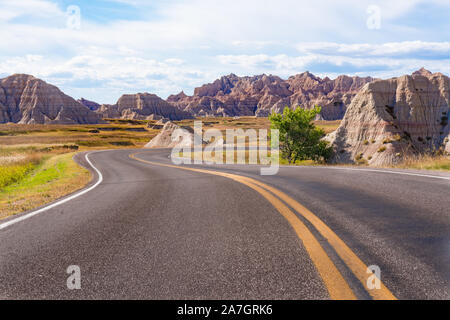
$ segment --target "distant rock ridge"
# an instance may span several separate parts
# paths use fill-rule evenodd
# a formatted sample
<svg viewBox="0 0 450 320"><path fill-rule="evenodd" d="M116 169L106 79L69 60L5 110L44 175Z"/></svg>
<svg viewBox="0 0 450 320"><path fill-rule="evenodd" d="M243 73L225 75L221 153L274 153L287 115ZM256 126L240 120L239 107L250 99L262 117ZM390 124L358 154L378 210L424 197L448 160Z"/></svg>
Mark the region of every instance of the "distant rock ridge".
<svg viewBox="0 0 450 320"><path fill-rule="evenodd" d="M366 162L372 165L383 165L397 163L406 156L423 153L446 152L450 153L450 128L448 120L450 113L450 78L440 73L432 73L422 68L412 74L386 80L378 80L365 85L352 101L339 128L327 137L333 144L335 151L334 161L340 163Z"/></svg>
<svg viewBox="0 0 450 320"><path fill-rule="evenodd" d="M25 124L94 124L102 122L101 116L93 112L72 98L60 91L58 88L30 75L22 74L15 74L6 78L0 79L0 123L5 123L9 122Z"/></svg>
<svg viewBox="0 0 450 320"><path fill-rule="evenodd" d="M193 96L187 96L183 92L169 97L167 101L178 108L188 112L195 116L255 116L266 117L272 112L279 112L286 106L311 108L315 105L322 106L321 118L328 120L334 120L342 118L351 100L362 86L374 80L370 77L363 78L357 77L340 76L333 80L327 78L321 79L308 72L304 72L285 80L273 75L261 75L250 77L239 77L234 74L228 75L195 89Z"/></svg>
<svg viewBox="0 0 450 320"><path fill-rule="evenodd" d="M188 97L184 92L185 91L181 91L181 92L175 95L170 95L167 99L168 102L175 102L175 103Z"/></svg>
<svg viewBox="0 0 450 320"><path fill-rule="evenodd" d="M430 71L422 67L422 68L412 73L413 77L415 75L421 75L427 77L429 77L433 75L434 74Z"/></svg>
<svg viewBox="0 0 450 320"><path fill-rule="evenodd" d="M98 110L101 105L93 101L88 100L83 98L76 100L83 105L88 108L92 111Z"/></svg>
<svg viewBox="0 0 450 320"><path fill-rule="evenodd" d="M136 94L125 94L120 97L116 104L112 105L102 105L95 111L100 114L105 118L135 119L140 120L158 120L163 118L167 118L171 120L179 120L192 118L192 115L188 112L179 109L170 104L156 95L148 93L138 93Z"/></svg>

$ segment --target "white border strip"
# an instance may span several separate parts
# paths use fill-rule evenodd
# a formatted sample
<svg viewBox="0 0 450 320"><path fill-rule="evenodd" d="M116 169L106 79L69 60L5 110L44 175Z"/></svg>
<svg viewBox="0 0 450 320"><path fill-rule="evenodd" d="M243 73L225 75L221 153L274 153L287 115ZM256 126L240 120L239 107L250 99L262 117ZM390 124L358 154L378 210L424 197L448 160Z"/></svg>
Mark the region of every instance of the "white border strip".
<svg viewBox="0 0 450 320"><path fill-rule="evenodd" d="M446 180L450 180L450 177L442 176L431 175L415 173L406 172L394 171L387 170L369 169L360 168L362 169L339 167L329 167L317 166L319 167L315 167L316 168L336 170L342 170L357 171L372 172L385 173L394 174L405 175L423 177L441 179ZM314 168L314 166L310 167ZM286 166L289 167L291 166Z"/></svg>
<svg viewBox="0 0 450 320"><path fill-rule="evenodd" d="M450 180L450 177L424 174L414 173L410 172L406 172L377 169L353 168L328 166L330 167L320 166L310 166L300 165L296 166L292 165L291 166L287 165L280 165L280 168L301 169L321 169L338 170L359 171L366 172L383 173L403 175L422 177L439 179L446 180ZM253 166L259 168L263 165L253 164L228 164L224 163L223 165L230 166ZM220 170L217 164L208 165L203 162L202 166L208 166L211 168ZM182 160L187 158L178 157L174 159Z"/></svg>
<svg viewBox="0 0 450 320"><path fill-rule="evenodd" d="M40 209L29 213L1 224L0 225L0 230L1 230L19 222L23 221L32 217L38 214L58 206L76 198L89 192L95 188L103 181L103 177L101 173L92 163L89 159L89 155L90 153L85 154L85 158L88 163L95 171L98 175L98 181L92 186L73 195Z"/></svg>

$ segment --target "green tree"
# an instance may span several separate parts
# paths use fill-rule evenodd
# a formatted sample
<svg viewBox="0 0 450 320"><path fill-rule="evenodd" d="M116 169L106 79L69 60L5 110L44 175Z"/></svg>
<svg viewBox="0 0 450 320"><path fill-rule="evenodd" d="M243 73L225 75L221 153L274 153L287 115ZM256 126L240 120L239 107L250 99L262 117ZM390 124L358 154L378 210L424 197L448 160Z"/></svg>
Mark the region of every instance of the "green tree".
<svg viewBox="0 0 450 320"><path fill-rule="evenodd" d="M332 150L326 141L321 140L325 134L323 130L315 126L313 122L317 114L321 113L321 107L316 106L312 109L308 110L299 107L293 110L286 106L282 114L272 113L269 117L272 129L278 129L280 134L280 146L281 156L287 160L289 164L294 163L299 160L312 160L316 162L324 162L328 160L332 154Z"/></svg>

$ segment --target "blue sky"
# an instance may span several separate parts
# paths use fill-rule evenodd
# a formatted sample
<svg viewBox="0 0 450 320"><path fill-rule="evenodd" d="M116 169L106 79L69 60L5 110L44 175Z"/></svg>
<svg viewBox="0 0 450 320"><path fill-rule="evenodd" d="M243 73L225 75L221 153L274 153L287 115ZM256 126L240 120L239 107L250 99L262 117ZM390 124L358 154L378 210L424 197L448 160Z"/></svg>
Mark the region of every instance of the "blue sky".
<svg viewBox="0 0 450 320"><path fill-rule="evenodd" d="M32 74L60 87L63 91L75 98L82 97L104 103L114 103L123 93L152 92L164 98L182 90L191 95L194 88L229 73L240 75L275 74L284 78L307 70L320 76L335 77L340 74L367 75L384 78L406 74L423 67L450 75L450 0L384 0L380 1L320 0L311 1L291 0L193 0L189 1L171 0L158 1L128 0L20 0L0 0L0 78L15 73Z"/></svg>

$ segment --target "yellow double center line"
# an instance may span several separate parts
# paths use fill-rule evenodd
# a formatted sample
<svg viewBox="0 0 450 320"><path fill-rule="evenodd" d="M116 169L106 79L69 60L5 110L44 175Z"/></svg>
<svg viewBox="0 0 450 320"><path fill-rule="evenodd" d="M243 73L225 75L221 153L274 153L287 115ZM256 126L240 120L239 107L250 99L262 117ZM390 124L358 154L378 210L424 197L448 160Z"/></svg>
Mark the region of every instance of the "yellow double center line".
<svg viewBox="0 0 450 320"><path fill-rule="evenodd" d="M377 300L392 300L396 299L387 287L380 281L381 285L379 289L367 290L367 277L376 275L367 272L367 266L327 225L309 210L293 199L284 193L275 188L254 179L238 175L215 171L159 163L145 160L135 157L144 152L140 152L129 155L132 159L149 164L186 170L196 172L210 174L225 177L246 185L260 194L272 204L277 210L290 223L298 237L302 242L324 283L329 293L331 299L344 300L350 300L357 299L349 285L315 237L307 227L287 205L288 205L312 224L317 231L325 238L363 286L372 297Z"/></svg>

